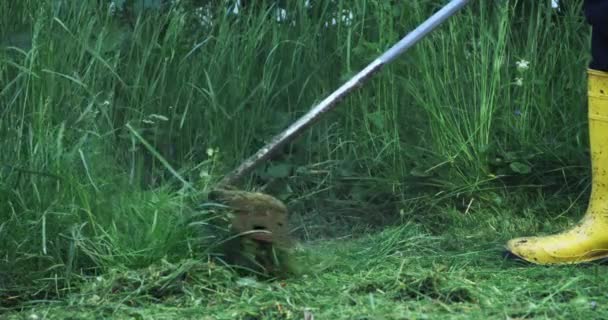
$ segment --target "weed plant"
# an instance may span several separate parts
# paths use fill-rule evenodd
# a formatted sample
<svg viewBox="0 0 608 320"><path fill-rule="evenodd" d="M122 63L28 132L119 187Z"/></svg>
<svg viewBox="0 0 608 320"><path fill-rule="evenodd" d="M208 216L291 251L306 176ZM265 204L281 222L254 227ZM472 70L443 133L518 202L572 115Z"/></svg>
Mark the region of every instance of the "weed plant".
<svg viewBox="0 0 608 320"><path fill-rule="evenodd" d="M187 1L164 5L161 10L120 10L103 1L43 1L26 0L0 2L0 302L1 308L12 308L30 300L49 300L64 297L82 280L118 270L147 267L164 259L169 265L185 258L206 260L209 247L201 247L197 237L212 237L190 227L194 216L204 225L210 214L199 206L216 180L426 18L441 5L437 1L304 1L280 3L286 15L270 2L241 8L238 14L221 2ZM476 208L504 208L516 191L519 209L531 199L547 199L533 208L554 214L553 208L576 208L586 189L587 161L585 81L589 34L578 0L557 12L546 4L511 1L475 1L342 103L341 107L258 170L246 182L246 187L263 189L288 202L294 210L296 232L307 239L355 232L353 221L365 226L411 219L435 232L449 220L455 235L474 228L439 209L456 207L466 215ZM503 226L503 232L540 229L529 224L510 225ZM498 223L489 209L480 209L490 231ZM492 230L481 238L492 238Z"/></svg>

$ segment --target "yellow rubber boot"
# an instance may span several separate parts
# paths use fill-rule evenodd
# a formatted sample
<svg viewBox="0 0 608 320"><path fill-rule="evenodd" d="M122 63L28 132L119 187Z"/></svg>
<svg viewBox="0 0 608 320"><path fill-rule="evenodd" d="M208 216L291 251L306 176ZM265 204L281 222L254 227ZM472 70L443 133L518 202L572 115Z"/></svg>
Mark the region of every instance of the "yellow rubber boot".
<svg viewBox="0 0 608 320"><path fill-rule="evenodd" d="M546 265L553 264L571 264L591 261L603 258L608 258L608 72L588 70L588 93L589 109L588 113L592 168L592 192L586 214L578 225L563 233L541 237L527 237L510 240L507 245L507 249L513 254L531 263Z"/></svg>

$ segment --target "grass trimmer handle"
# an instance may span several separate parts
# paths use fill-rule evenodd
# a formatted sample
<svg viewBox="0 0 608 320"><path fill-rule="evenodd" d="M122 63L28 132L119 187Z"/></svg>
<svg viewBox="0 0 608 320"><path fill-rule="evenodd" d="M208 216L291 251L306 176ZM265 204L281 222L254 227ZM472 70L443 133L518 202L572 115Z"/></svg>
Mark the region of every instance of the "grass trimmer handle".
<svg viewBox="0 0 608 320"><path fill-rule="evenodd" d="M223 178L219 183L219 187L224 187L233 185L244 176L266 160L279 149L286 144L292 141L317 121L326 113L334 109L338 103L346 96L360 86L375 73L380 70L382 66L392 61L402 54L422 39L469 2L469 0L452 0L441 9L434 14L398 42L345 83L282 132L272 138L270 142L265 145L254 154L244 161L235 169Z"/></svg>

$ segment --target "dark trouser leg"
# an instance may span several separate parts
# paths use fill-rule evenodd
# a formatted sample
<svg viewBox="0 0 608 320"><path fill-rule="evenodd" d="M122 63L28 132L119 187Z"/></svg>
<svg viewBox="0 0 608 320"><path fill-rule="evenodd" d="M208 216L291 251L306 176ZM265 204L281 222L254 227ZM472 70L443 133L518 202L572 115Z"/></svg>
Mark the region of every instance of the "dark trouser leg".
<svg viewBox="0 0 608 320"><path fill-rule="evenodd" d="M602 71L608 71L608 0L585 0L584 7L585 5L585 15L589 23L592 27L592 47L591 51L592 55L592 60L589 68Z"/></svg>

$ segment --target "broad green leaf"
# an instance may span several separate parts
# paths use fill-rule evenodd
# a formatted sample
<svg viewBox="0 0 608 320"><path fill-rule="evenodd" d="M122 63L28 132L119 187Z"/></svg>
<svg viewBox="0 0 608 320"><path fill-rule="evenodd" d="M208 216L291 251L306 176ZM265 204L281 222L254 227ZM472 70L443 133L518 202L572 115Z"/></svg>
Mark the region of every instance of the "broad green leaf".
<svg viewBox="0 0 608 320"><path fill-rule="evenodd" d="M289 176L291 172L292 166L292 165L284 163L280 163L282 164L271 165L273 166L268 167L267 172L268 175L273 178L284 178Z"/></svg>
<svg viewBox="0 0 608 320"><path fill-rule="evenodd" d="M531 168L529 165L519 162L512 162L510 165L511 170L512 170L517 173L522 174L528 174L531 172Z"/></svg>

